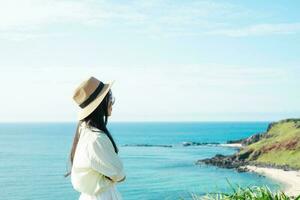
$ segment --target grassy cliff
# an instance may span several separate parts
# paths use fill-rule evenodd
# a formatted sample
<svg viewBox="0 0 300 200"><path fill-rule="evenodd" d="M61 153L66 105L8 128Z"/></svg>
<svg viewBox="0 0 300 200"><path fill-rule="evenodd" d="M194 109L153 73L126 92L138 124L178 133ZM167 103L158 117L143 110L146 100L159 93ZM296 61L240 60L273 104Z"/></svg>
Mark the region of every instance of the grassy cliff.
<svg viewBox="0 0 300 200"><path fill-rule="evenodd" d="M248 155L246 159L248 161L255 164L266 165L279 166L277 167L286 166L295 169L300 169L300 119L288 119L275 122L270 124L266 133L262 134L259 140L251 144L246 145L237 155Z"/></svg>

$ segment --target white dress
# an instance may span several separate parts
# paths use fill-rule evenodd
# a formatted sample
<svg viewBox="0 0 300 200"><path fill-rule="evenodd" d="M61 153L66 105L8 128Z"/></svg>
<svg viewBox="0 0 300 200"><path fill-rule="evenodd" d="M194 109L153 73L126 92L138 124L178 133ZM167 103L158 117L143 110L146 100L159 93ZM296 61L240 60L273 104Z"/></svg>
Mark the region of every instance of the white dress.
<svg viewBox="0 0 300 200"><path fill-rule="evenodd" d="M103 192L98 195L90 195L83 193L82 192L78 200L122 200L122 197L120 193L117 189L115 185L114 185L108 189L104 192Z"/></svg>
<svg viewBox="0 0 300 200"><path fill-rule="evenodd" d="M91 127L87 127L85 123L82 123L80 130L80 138L76 150L73 163L71 177L71 181L74 189L80 192L79 200L122 200L122 196L115 185L125 178L125 174L122 162L119 157L115 152L112 144L108 136L98 129ZM110 180L104 177L105 174Z"/></svg>

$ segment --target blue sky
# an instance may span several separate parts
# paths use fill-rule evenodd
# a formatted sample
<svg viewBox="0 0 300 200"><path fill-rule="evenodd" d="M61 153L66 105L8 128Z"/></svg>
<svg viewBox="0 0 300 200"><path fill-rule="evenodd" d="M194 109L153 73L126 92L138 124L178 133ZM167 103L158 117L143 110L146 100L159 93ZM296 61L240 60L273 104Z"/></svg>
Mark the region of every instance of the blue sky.
<svg viewBox="0 0 300 200"><path fill-rule="evenodd" d="M0 113L0 121L75 121L78 107L72 100L73 91L80 82L92 75L104 81L116 80L112 90L117 99L113 109L112 121L267 121L300 116L300 76L300 2L296 1L167 1L159 0L140 1L50 0L39 1L35 0L1 0L0 5L0 83L2 109Z"/></svg>

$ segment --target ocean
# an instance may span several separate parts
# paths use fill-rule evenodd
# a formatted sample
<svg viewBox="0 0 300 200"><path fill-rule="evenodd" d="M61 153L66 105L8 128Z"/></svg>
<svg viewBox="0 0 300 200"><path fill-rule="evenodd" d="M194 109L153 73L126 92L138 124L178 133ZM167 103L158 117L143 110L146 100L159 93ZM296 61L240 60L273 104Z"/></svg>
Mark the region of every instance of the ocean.
<svg viewBox="0 0 300 200"><path fill-rule="evenodd" d="M236 152L235 148L219 146L213 143L225 143L229 140L244 138L258 132L267 130L268 122L112 122L107 125L120 150L119 154L125 167L126 181L116 185L125 200L135 200L190 199L192 194L204 195L209 192L232 192L230 185L250 186L255 185L266 185L272 189L278 189L280 185L262 176L252 173L239 173L233 170L204 165L194 165L198 159L208 158L218 154L228 155ZM62 175L66 173L67 162L76 127L76 123L0 123L0 200L75 200L79 199L79 193L72 188L70 177L66 178ZM192 146L183 146L183 142L190 142L209 143L206 145Z"/></svg>

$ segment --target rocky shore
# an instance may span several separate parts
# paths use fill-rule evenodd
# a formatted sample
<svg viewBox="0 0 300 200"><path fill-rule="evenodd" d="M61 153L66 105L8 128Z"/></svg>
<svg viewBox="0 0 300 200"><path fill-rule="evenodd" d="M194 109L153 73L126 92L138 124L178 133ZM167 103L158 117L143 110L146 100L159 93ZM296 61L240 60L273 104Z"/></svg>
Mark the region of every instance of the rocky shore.
<svg viewBox="0 0 300 200"><path fill-rule="evenodd" d="M205 164L210 165L217 166L222 168L235 169L240 172L244 172L248 170L242 166L244 166L250 164L249 159L248 161L250 154L254 160L258 155L252 155L253 151L247 151L244 153L240 153L239 149L238 152L232 155L226 155L218 154L211 158L202 159L197 161L196 160L196 164ZM256 142L264 136L263 133L259 133L251 136L247 138L238 140L231 140L226 143L229 144L240 144L241 149L243 148L242 147Z"/></svg>
<svg viewBox="0 0 300 200"><path fill-rule="evenodd" d="M286 126L289 122L292 126L292 131L299 131L300 127L300 119L288 119L277 122L270 123L268 127L266 132L260 133L255 134L247 138L236 140L231 140L227 142L228 145L239 146L236 144L240 144L240 147L236 153L232 155L226 155L218 154L211 158L202 159L197 161L196 160L196 164L205 164L212 165L224 168L235 169L240 172L248 171L248 169L242 166L250 165L260 167L269 168L273 168L285 170L296 170L300 168L291 166L287 164L275 164L270 162L268 163L264 162L264 163L257 161L258 157L268 152L273 151L292 150L296 152L299 147L300 142L298 136L297 138L293 137L288 140L285 140L281 142L276 141L274 144L266 144L259 149L247 148L247 147L262 140L272 140L273 135L271 134L272 130L282 126ZM279 135L276 132L275 130L275 135ZM283 135L281 129L279 129Z"/></svg>
<svg viewBox="0 0 300 200"><path fill-rule="evenodd" d="M204 164L211 165L223 168L234 169L235 169L239 172L243 172L247 171L247 169L242 167L249 164L249 162L244 159L248 156L247 154L240 156L235 154L233 155L226 156L221 154L218 154L211 158L202 159L197 161L196 160L196 164Z"/></svg>
<svg viewBox="0 0 300 200"><path fill-rule="evenodd" d="M182 145L185 146L195 146L210 145L218 145L221 143L215 142L183 142Z"/></svg>
<svg viewBox="0 0 300 200"><path fill-rule="evenodd" d="M281 169L285 171L292 171L297 170L299 169L286 165L277 165L270 163L260 163L247 160L251 154L253 152L245 152L247 153L239 154L227 155L217 154L213 157L199 160L196 161L196 164L204 164L230 169L234 169L239 172L246 172L250 170L245 166L249 165L253 166L266 168Z"/></svg>
<svg viewBox="0 0 300 200"><path fill-rule="evenodd" d="M282 189L288 193L286 194L293 195L300 194L300 161L299 157L300 145L300 119L286 119L278 122L274 122L269 125L266 132L262 133L258 133L244 139L234 140L228 141L227 144L234 144L235 147L239 143L241 148L240 148L232 155L226 155L218 154L211 158L202 159L195 162L199 165L203 164L211 165L223 168L234 169L240 172L255 172L284 183L286 187Z"/></svg>

